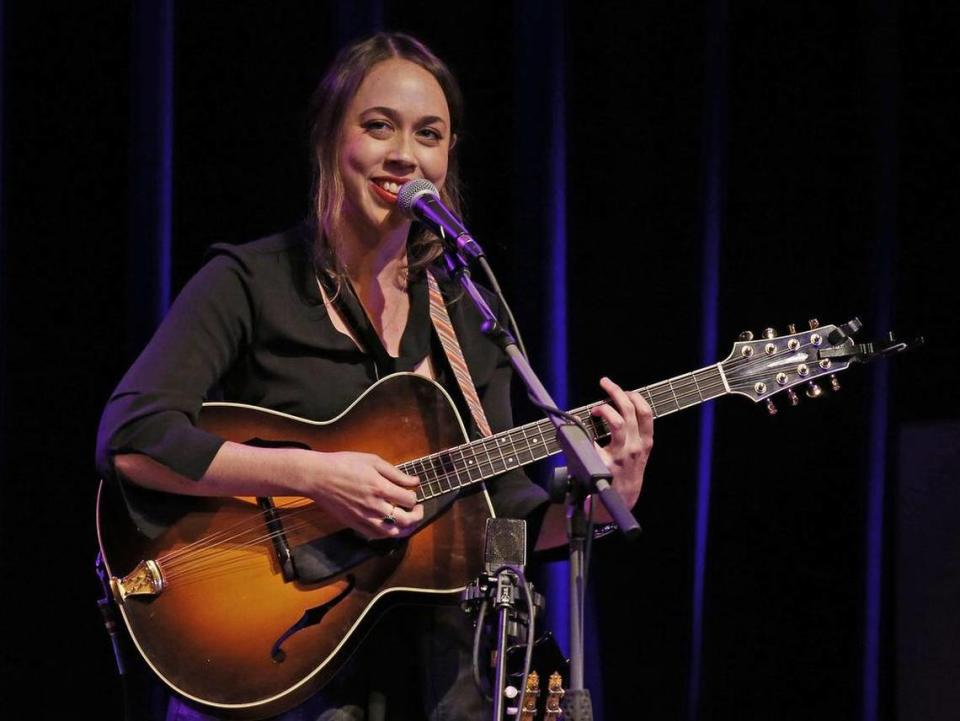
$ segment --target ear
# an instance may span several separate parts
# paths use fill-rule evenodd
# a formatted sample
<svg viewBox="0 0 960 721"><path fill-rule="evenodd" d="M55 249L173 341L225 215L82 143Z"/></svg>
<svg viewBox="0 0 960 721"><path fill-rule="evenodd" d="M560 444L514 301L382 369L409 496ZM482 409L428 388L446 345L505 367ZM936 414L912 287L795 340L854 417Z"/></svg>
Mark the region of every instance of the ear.
<svg viewBox="0 0 960 721"><path fill-rule="evenodd" d="M451 137L448 151L452 151L456 145L458 141L458 135L454 134Z"/></svg>

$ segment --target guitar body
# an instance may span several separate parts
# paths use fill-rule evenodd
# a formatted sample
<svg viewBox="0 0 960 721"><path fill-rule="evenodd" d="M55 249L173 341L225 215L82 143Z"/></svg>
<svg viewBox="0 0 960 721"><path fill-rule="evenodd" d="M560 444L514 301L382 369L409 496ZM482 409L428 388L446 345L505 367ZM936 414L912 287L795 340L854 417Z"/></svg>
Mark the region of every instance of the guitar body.
<svg viewBox="0 0 960 721"><path fill-rule="evenodd" d="M146 559L156 560L164 583L160 592L126 596L119 607L135 645L159 677L180 694L225 715L241 718L262 718L292 708L320 689L341 667L377 617L394 604L455 594L480 572L483 524L493 511L482 483L444 508L431 508L439 499L425 501L427 515L438 514L405 542L394 543L322 582L285 581L264 514L254 498L196 499L196 505L156 538L147 538L134 526L117 489L103 484L98 502L98 535L110 577L122 579ZM376 453L395 465L462 444L466 433L451 399L438 384L415 374L398 374L379 381L342 414L329 422L313 422L248 406L208 403L201 415L200 425L225 439L245 443L304 446L319 451L349 450ZM343 527L308 500L276 498L277 515L290 548L343 532ZM310 623L277 643L308 611Z"/></svg>

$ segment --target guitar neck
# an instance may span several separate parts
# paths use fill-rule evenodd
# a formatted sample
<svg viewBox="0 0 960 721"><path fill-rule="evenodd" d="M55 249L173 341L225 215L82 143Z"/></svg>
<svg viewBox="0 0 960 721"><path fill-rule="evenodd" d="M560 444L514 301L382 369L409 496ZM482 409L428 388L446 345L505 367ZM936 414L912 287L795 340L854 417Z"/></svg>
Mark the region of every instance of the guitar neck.
<svg viewBox="0 0 960 721"><path fill-rule="evenodd" d="M554 426L547 418L402 464L399 469L420 478L421 484L417 492L419 502L449 493L558 453L561 449L555 438ZM658 418L730 393L720 363L635 390L650 404L654 417ZM570 411L584 426L595 440L602 440L610 435L604 420L591 415L591 409L608 401L600 401Z"/></svg>

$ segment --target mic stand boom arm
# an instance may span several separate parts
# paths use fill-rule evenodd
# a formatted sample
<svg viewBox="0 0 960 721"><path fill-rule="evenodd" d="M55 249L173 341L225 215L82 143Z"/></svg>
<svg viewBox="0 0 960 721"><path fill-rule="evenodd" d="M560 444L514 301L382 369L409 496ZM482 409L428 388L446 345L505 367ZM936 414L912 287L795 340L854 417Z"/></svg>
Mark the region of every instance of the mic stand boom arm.
<svg viewBox="0 0 960 721"><path fill-rule="evenodd" d="M445 256L447 266L483 317L482 332L504 351L535 404L545 411L549 419L557 429L556 438L564 454L571 478L567 512L571 559L570 612L570 672L569 687L564 700L571 702L570 710L580 709L581 713L573 712L569 721L588 721L592 716L588 693L583 686L583 641L580 621L585 595L582 572L583 568L584 537L581 530L586 527L584 500L590 493L597 493L608 512L626 536L633 537L640 533L639 525L609 481L612 475L595 448L593 441L580 426L569 422L557 409L554 402L519 349L513 337L498 321L473 282L465 260L459 253L447 249Z"/></svg>

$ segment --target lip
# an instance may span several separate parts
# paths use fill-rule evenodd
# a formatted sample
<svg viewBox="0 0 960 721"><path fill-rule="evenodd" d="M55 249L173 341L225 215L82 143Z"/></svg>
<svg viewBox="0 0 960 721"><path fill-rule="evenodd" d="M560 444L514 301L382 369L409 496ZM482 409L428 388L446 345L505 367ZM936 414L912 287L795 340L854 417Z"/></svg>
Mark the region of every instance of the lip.
<svg viewBox="0 0 960 721"><path fill-rule="evenodd" d="M374 178L371 178L369 182L373 192L387 204L395 205L397 201L397 195L390 192L381 187L380 183L385 181L395 183L400 186L414 179L412 178L400 178L393 176L378 176Z"/></svg>
<svg viewBox="0 0 960 721"><path fill-rule="evenodd" d="M385 202L392 205L396 205L397 201L397 195L390 193L383 188L375 181L371 180L369 184L372 191L375 195Z"/></svg>

